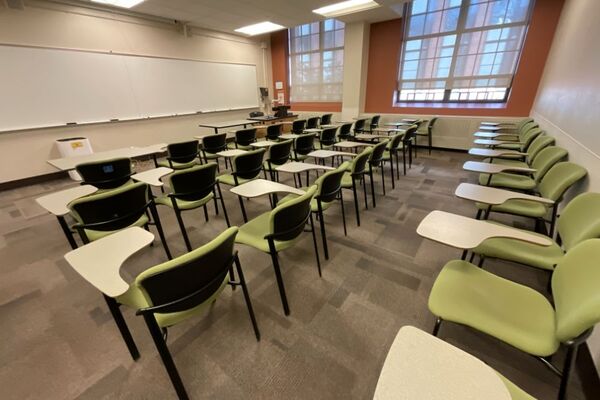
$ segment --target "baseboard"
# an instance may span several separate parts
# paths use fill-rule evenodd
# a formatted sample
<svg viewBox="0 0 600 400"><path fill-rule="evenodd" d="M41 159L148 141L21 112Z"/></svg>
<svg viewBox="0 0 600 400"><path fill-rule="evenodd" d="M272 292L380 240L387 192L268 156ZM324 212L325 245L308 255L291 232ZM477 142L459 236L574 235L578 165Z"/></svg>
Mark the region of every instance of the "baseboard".
<svg viewBox="0 0 600 400"><path fill-rule="evenodd" d="M4 182L0 183L0 191L3 191L22 187L46 182L67 177L68 175L67 171L58 171L52 173L30 177L12 181Z"/></svg>
<svg viewBox="0 0 600 400"><path fill-rule="evenodd" d="M592 356L587 343L583 343L579 348L576 361L576 370L581 382L583 392L587 400L588 399L596 399L600 390L600 377L597 372Z"/></svg>

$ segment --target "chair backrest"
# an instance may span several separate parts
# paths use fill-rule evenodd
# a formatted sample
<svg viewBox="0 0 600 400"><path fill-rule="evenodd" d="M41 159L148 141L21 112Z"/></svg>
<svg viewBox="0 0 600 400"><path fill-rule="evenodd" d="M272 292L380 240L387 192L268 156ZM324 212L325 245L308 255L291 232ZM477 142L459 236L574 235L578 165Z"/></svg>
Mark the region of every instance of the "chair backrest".
<svg viewBox="0 0 600 400"><path fill-rule="evenodd" d="M322 145L331 145L335 144L336 141L337 127L332 127L334 128L329 128L323 129L323 130L320 135L320 139L319 140Z"/></svg>
<svg viewBox="0 0 600 400"><path fill-rule="evenodd" d="M383 158L383 156L389 142L389 140L384 140L379 143L378 143L374 146L373 147L370 155L368 160L370 165L373 166L379 166Z"/></svg>
<svg viewBox="0 0 600 400"><path fill-rule="evenodd" d="M332 114L323 114L320 119L320 124L323 125L329 125L331 124Z"/></svg>
<svg viewBox="0 0 600 400"><path fill-rule="evenodd" d="M273 125L268 125L266 129L266 135L267 139L272 140L276 140L281 136L282 132L282 124L271 124Z"/></svg>
<svg viewBox="0 0 600 400"><path fill-rule="evenodd" d="M393 135L388 142L387 147L388 150L392 152L397 151L404 137L405 133L404 132L400 132Z"/></svg>
<svg viewBox="0 0 600 400"><path fill-rule="evenodd" d="M561 239L563 248L568 251L577 244L587 239L596 238L600 238L600 193L595 193L590 192L580 194L571 200L563 209L557 223L557 231Z"/></svg>
<svg viewBox="0 0 600 400"><path fill-rule="evenodd" d="M256 142L256 128L246 128L248 129L243 129L235 131L235 140L238 145L247 146L248 146L252 143Z"/></svg>
<svg viewBox="0 0 600 400"><path fill-rule="evenodd" d="M567 190L573 185L587 175L587 170L580 165L570 162L559 162L550 168L549 170L541 180L538 185L538 190L541 196L547 198L557 201L559 201Z"/></svg>
<svg viewBox="0 0 600 400"><path fill-rule="evenodd" d="M354 124L354 133L361 133L365 130L364 129L367 119L363 118L359 118L361 119L357 119Z"/></svg>
<svg viewBox="0 0 600 400"><path fill-rule="evenodd" d="M346 124L342 124L339 128L339 131L338 136L341 138L347 138L351 136L352 123L344 123Z"/></svg>
<svg viewBox="0 0 600 400"><path fill-rule="evenodd" d="M530 122L534 122L534 119L532 118L524 118L519 121L516 126L517 130L520 131L523 126Z"/></svg>
<svg viewBox="0 0 600 400"><path fill-rule="evenodd" d="M315 136L312 134L301 134L303 135L298 135L298 137L294 139L294 150L296 154L306 155L314 150L314 144Z"/></svg>
<svg viewBox="0 0 600 400"><path fill-rule="evenodd" d="M311 117L307 119L305 129L313 129L318 128L319 122L319 117Z"/></svg>
<svg viewBox="0 0 600 400"><path fill-rule="evenodd" d="M427 127L428 132L431 133L432 133L434 126L438 119L438 117L432 117L429 121Z"/></svg>
<svg viewBox="0 0 600 400"><path fill-rule="evenodd" d="M519 137L522 138L524 134L525 134L530 130L539 127L539 126L537 123L533 122L529 122L525 124L518 130Z"/></svg>
<svg viewBox="0 0 600 400"><path fill-rule="evenodd" d="M245 179L254 179L259 175L262 169L264 155L266 150L262 148L255 150L246 152L246 153L233 157L233 175Z"/></svg>
<svg viewBox="0 0 600 400"><path fill-rule="evenodd" d="M555 141L553 137L543 134L541 134L534 139L529 146L527 152L527 161L530 165L535 159L540 151L549 146L554 145Z"/></svg>
<svg viewBox="0 0 600 400"><path fill-rule="evenodd" d="M552 290L556 313L556 336L559 341L564 343L581 335L600 321L600 269L597 264L600 259L600 239L589 239L575 246L561 259L552 275Z"/></svg>
<svg viewBox="0 0 600 400"><path fill-rule="evenodd" d="M270 225L269 233L264 237L280 241L287 241L292 240L299 236L303 231L306 223L309 218L311 211L310 203L318 188L314 185L309 188L305 194L282 204L277 206L270 214Z"/></svg>
<svg viewBox="0 0 600 400"><path fill-rule="evenodd" d="M192 161L198 156L199 142L198 140L193 140L182 142L169 144L167 147L168 156L167 157L168 160L179 163L187 163Z"/></svg>
<svg viewBox="0 0 600 400"><path fill-rule="evenodd" d="M217 163L209 163L200 165L187 169L174 172L169 179L171 187L173 191L172 196L185 201L193 201L202 199L209 195L212 191L216 182Z"/></svg>
<svg viewBox="0 0 600 400"><path fill-rule="evenodd" d="M540 151L538 155L531 165L532 168L536 169L533 175L536 182L540 181L552 166L567 157L568 153L566 149L556 146L549 146L544 149Z"/></svg>
<svg viewBox="0 0 600 400"><path fill-rule="evenodd" d="M131 161L129 158L118 158L107 160L80 164L76 166L76 170L82 177L82 183L92 185L100 189L113 189L121 186L129 181L132 174Z"/></svg>
<svg viewBox="0 0 600 400"><path fill-rule="evenodd" d="M411 142L416 136L418 130L418 126L416 125L411 125L404 133L403 142L407 144Z"/></svg>
<svg viewBox="0 0 600 400"><path fill-rule="evenodd" d="M314 184L317 185L317 190L315 194L315 198L320 201L326 203L334 200L341 189L341 183L343 176L350 164L347 160L335 169L327 172L317 179Z"/></svg>
<svg viewBox="0 0 600 400"><path fill-rule="evenodd" d="M238 231L238 227L231 227L206 244L174 259L150 268L144 271L137 276L134 283L140 290L153 311L159 313L171 313L189 310L201 304L222 290L228 278L229 269L234 260L234 241Z"/></svg>
<svg viewBox="0 0 600 400"><path fill-rule="evenodd" d="M202 147L204 152L214 154L218 152L226 150L226 141L227 133L222 133L220 134L212 134L202 137Z"/></svg>
<svg viewBox="0 0 600 400"><path fill-rule="evenodd" d="M381 117L380 115L376 115L372 117L370 121L370 129L373 129L378 127L379 126L379 122Z"/></svg>
<svg viewBox="0 0 600 400"><path fill-rule="evenodd" d="M306 120L302 119L297 119L299 120L294 120L292 123L292 127L291 129L292 133L296 134L300 134L303 133L304 130L306 125Z"/></svg>
<svg viewBox="0 0 600 400"><path fill-rule="evenodd" d="M286 140L271 146L268 153L268 157L269 157L267 161L271 164L278 165L282 165L289 161L293 144L293 140Z"/></svg>
<svg viewBox="0 0 600 400"><path fill-rule="evenodd" d="M68 205L72 215L78 223L88 226L91 229L102 231L112 231L124 228L136 222L145 212L151 201L149 193L149 188L147 184L139 182L113 190L80 198L73 201Z"/></svg>
<svg viewBox="0 0 600 400"><path fill-rule="evenodd" d="M366 166L369 159L370 155L373 150L372 147L367 147L352 160L350 168L350 172L353 176L355 175L364 173L366 170Z"/></svg>
<svg viewBox="0 0 600 400"><path fill-rule="evenodd" d="M527 152L530 146L534 139L541 135L543 132L541 129L537 128L532 128L520 138L522 143L521 148L524 152Z"/></svg>

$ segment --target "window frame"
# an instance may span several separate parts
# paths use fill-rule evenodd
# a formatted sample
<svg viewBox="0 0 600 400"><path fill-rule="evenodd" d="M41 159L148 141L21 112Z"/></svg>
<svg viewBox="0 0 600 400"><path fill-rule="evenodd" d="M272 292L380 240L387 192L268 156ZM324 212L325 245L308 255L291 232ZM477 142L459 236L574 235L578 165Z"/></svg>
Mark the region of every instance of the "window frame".
<svg viewBox="0 0 600 400"><path fill-rule="evenodd" d="M293 89L294 86L315 87L321 88L328 85L335 85L343 88L343 58L345 47L345 22L332 18L326 19L299 25L288 29L288 82L290 103L336 103L342 101L343 94L340 90L340 99L325 100L321 99L317 100L294 100ZM320 74L320 82L300 85L294 85L292 77L292 61L294 57L306 54L320 54L319 70ZM319 46L317 50L295 52L293 40L297 37L291 32L299 26L314 24L312 23L319 23ZM323 81L323 64L325 52L332 52L334 55L336 51L342 51L342 76L339 82L327 82ZM344 34L344 42L342 46L338 46L325 49L324 46L325 37L324 32L332 32L334 37L334 46L335 44L335 31L342 31ZM333 30L325 31L325 23L333 20L334 26ZM336 29L336 23L344 24L342 29ZM319 98L323 94L319 89ZM303 35L298 37L305 37Z"/></svg>
<svg viewBox="0 0 600 400"><path fill-rule="evenodd" d="M506 104L512 91L514 79L519 67L531 21L536 0L531 0L524 21L470 28L466 28L466 22L468 14L468 9L471 4L471 0L462 0L459 11L456 29L452 31L442 32L409 37L410 22L413 2L404 3L403 17L403 35L399 58L398 78L393 100L393 106L400 106L404 104L455 104L459 105L478 104ZM511 28L513 27L523 27L523 34L521 40L519 53L515 61L515 66L513 74L493 75L474 75L470 77L462 77L462 79L488 79L502 77L510 78L503 99L487 99L481 100L473 99L459 100L450 100L452 90L462 88L443 88L444 96L442 100L428 99L400 99L400 95L402 82L439 81L452 82L458 78L451 76L454 71L462 35L477 32L484 32L496 29ZM415 79L402 79L407 42L411 40L425 40L440 37L456 34L449 75L445 78ZM490 88L490 86L484 86L483 88ZM464 89L477 89L473 87Z"/></svg>

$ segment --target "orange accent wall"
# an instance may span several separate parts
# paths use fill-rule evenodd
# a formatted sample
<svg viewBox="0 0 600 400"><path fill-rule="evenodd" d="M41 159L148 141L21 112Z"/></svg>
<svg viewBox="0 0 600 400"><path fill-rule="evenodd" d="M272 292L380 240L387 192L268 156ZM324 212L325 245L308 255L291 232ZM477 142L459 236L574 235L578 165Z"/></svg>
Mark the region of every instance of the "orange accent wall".
<svg viewBox="0 0 600 400"><path fill-rule="evenodd" d="M289 56L288 41L288 30L282 30L271 34L271 53L272 61L273 85L278 81L283 82L283 90L278 90L272 87L272 98L277 100L278 92L284 91L285 104L289 103L290 90L288 81L289 75L289 69L288 60ZM291 111L313 111L340 112L342 108L342 102L297 102L291 104Z"/></svg>
<svg viewBox="0 0 600 400"><path fill-rule="evenodd" d="M510 95L507 103L503 105L493 104L433 104L421 103L423 106L393 107L393 96L396 89L399 67L399 62L403 32L403 21L398 19L372 24L370 30L370 44L365 109L365 113L429 114L447 115L518 116L528 116L532 107L562 9L565 0L537 0L534 9Z"/></svg>

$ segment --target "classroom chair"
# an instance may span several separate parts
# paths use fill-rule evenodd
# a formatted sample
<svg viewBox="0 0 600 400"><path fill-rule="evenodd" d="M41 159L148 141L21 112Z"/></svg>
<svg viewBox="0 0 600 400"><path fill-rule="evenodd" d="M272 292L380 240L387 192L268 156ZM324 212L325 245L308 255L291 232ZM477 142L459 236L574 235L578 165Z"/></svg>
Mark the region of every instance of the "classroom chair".
<svg viewBox="0 0 600 400"><path fill-rule="evenodd" d="M162 160L158 162L158 166L166 167L177 170L189 168L198 164L200 160L199 155L199 140L192 140L190 141L169 144L167 147L167 155L166 160Z"/></svg>
<svg viewBox="0 0 600 400"><path fill-rule="evenodd" d="M354 138L354 136L351 132L352 127L353 123L346 123L344 124L343 124L339 127L338 136L339 141L350 140Z"/></svg>
<svg viewBox="0 0 600 400"><path fill-rule="evenodd" d="M535 169L531 177L524 175L512 173L501 173L492 175L484 174L479 174L479 184L481 185L528 191L534 190L538 184L551 167L568 156L567 150L557 146L549 146L541 150L532 163L531 168Z"/></svg>
<svg viewBox="0 0 600 400"><path fill-rule="evenodd" d="M219 160L218 162L220 156L216 153L227 150L227 133L221 133L219 134L213 134L202 137L202 147L201 152L204 159L205 163L207 163L211 160L215 160L217 164L217 170L220 171Z"/></svg>
<svg viewBox="0 0 600 400"><path fill-rule="evenodd" d="M369 120L368 129L364 129L365 132L372 133L373 129L378 128L381 116L379 115L375 115Z"/></svg>
<svg viewBox="0 0 600 400"><path fill-rule="evenodd" d="M232 172L229 174L222 174L217 177L218 182L231 186L236 186L258 178L263 167L263 158L266 150L261 148L256 150L250 151L234 157L232 161ZM238 198L244 221L247 222L247 217L242 197L237 196Z"/></svg>
<svg viewBox="0 0 600 400"><path fill-rule="evenodd" d="M600 239L589 239L578 244L559 259L551 279L552 301L548 300L545 295L528 287L497 276L465 261L455 260L448 262L435 280L429 296L429 309L437 318L433 333L437 336L442 321L455 322L491 336L540 360L560 377L559 400L566 399L569 380L579 346L585 342L592 332L594 325L600 321L600 270L597 265L600 258ZM550 358L556 354L561 345L566 348L566 355L561 372L551 363Z"/></svg>
<svg viewBox="0 0 600 400"><path fill-rule="evenodd" d="M580 194L573 199L565 206L556 222L557 237L550 246L541 246L520 240L505 238L495 238L487 239L471 251L480 257L479 265L483 267L484 259L495 258L509 261L551 272L559 260L578 243L591 238L600 238L600 193L593 193L589 192Z"/></svg>
<svg viewBox="0 0 600 400"><path fill-rule="evenodd" d="M424 130L422 131L417 131L415 141L415 145L417 144L416 142L417 138L421 136L425 136L427 137L428 149L428 153L431 154L432 148L433 128L438 119L438 117L432 117L428 122Z"/></svg>
<svg viewBox="0 0 600 400"><path fill-rule="evenodd" d="M282 133L282 129L283 125L281 124L272 124L267 126L266 131L266 139L272 141L277 141L279 140Z"/></svg>
<svg viewBox="0 0 600 400"><path fill-rule="evenodd" d="M320 149L331 149L336 142L336 138L338 127L333 127L331 128L326 128L322 130L319 136L319 145Z"/></svg>
<svg viewBox="0 0 600 400"><path fill-rule="evenodd" d="M267 154L267 159L263 163L263 168L266 179L267 175L267 171L269 173L271 180L279 182L279 174L276 168L290 161L292 150L294 140L286 140L270 146L269 151Z"/></svg>
<svg viewBox="0 0 600 400"><path fill-rule="evenodd" d="M84 244L94 241L123 229L134 226L143 227L148 230L150 225L155 225L168 259L172 257L163 232L162 226L150 188L146 183L138 182L109 191L97 193L74 200L67 206L76 222L74 226ZM152 221L148 215L148 210L152 216Z"/></svg>
<svg viewBox="0 0 600 400"><path fill-rule="evenodd" d="M354 123L353 130L354 135L359 134L364 132L367 119L365 118L359 118L361 119L357 119Z"/></svg>
<svg viewBox="0 0 600 400"><path fill-rule="evenodd" d="M80 175L82 179L81 184L91 185L97 188L101 191L111 190L122 186L131 183L132 167L131 159L127 158L116 158L107 160L78 164L75 169Z"/></svg>
<svg viewBox="0 0 600 400"><path fill-rule="evenodd" d="M383 195L386 195L385 181L384 162L384 153L390 140L384 140L374 145L368 159L369 173L373 206L374 209L376 206L375 191L374 187L373 170L375 168L380 168L382 181ZM393 169L392 172L393 175Z"/></svg>
<svg viewBox="0 0 600 400"><path fill-rule="evenodd" d="M255 148L250 145L257 141L256 132L256 128L246 128L248 129L243 129L235 131L235 139L234 143L229 145L229 148L233 149L252 150Z"/></svg>
<svg viewBox="0 0 600 400"><path fill-rule="evenodd" d="M332 122L332 118L333 114L323 114L320 118L320 125L330 125Z"/></svg>
<svg viewBox="0 0 600 400"><path fill-rule="evenodd" d="M403 144L401 147L402 151L404 168L404 175L406 175L406 155L408 155L408 167L412 169L412 163L413 159L412 152L416 142L416 137L419 125L417 124L413 124L404 132L404 136L402 140Z"/></svg>
<svg viewBox="0 0 600 400"><path fill-rule="evenodd" d="M404 132L400 132L390 137L383 155L382 160L390 163L392 186L392 188L395 188L394 165L394 159L395 157L397 179L399 179L399 168L398 153L400 148L404 146L403 141L404 136ZM404 174L406 176L406 163L405 158L403 152Z"/></svg>
<svg viewBox="0 0 600 400"><path fill-rule="evenodd" d="M500 149L505 149L514 150L522 152L527 152L530 146L534 139L544 132L537 126L533 126L528 128L525 132L519 135L519 141L514 143L509 143L501 144L494 147Z"/></svg>
<svg viewBox="0 0 600 400"><path fill-rule="evenodd" d="M207 208L207 204L214 199L215 212L218 216L218 205L217 200L220 200L226 222L228 227L230 226L227 212L219 183L216 178L217 170L217 164L212 162L194 167L189 169L175 172L168 177L169 185L172 189L172 193L156 198L155 202L162 205L173 208L186 246L187 250L191 252L192 248L182 217L182 211L194 210L203 207L206 223L209 220Z"/></svg>
<svg viewBox="0 0 600 400"><path fill-rule="evenodd" d="M136 314L143 317L165 368L179 399L189 398L166 342L168 328L177 325L195 317L212 312L211 307L228 285L232 287L241 286L244 298L256 339L260 342L260 333L253 309L241 264L237 253L234 249L234 241L238 231L238 227L230 227L206 244L170 261L149 268L138 275L125 294L115 298L119 303L135 309ZM233 265L238 274L237 281L233 277Z"/></svg>
<svg viewBox="0 0 600 400"><path fill-rule="evenodd" d="M329 256L324 217L324 211L330 208L335 200L340 200L344 233L347 237L347 231L343 198L343 193L341 183L344 174L351 162L344 162L334 170L327 172L316 180L314 184L317 188L315 195L310 204L311 210L316 216L319 222L324 251L325 259L328 260ZM299 196L291 194L282 199L278 204L282 204Z"/></svg>
<svg viewBox="0 0 600 400"><path fill-rule="evenodd" d="M315 135L311 133L312 134L302 134L295 138L294 139L292 158L296 161L303 161L307 159L310 152L314 151L314 147Z"/></svg>
<svg viewBox="0 0 600 400"><path fill-rule="evenodd" d="M511 199L501 204L492 206L481 203L474 203L478 209L476 218L479 219L483 214L483 219L488 219L491 212L515 215L532 218L544 225L547 221L546 218L550 213L550 228L547 236L553 237L556 220L559 206L565 193L576 183L582 179L587 175L587 170L579 165L569 162L559 162L550 168L549 170L539 182L537 186L537 192L540 196L554 201L553 206L543 203L530 200L518 199Z"/></svg>
<svg viewBox="0 0 600 400"><path fill-rule="evenodd" d="M365 204L365 208L368 209L368 205L366 183L366 178L367 170L366 166L370 155L373 150L371 147L367 147L351 161L342 179L341 186L345 189L352 189L353 192L357 226L360 226L360 218L358 197L356 181L362 181Z"/></svg>
<svg viewBox="0 0 600 400"><path fill-rule="evenodd" d="M319 127L319 117L311 117L307 119L305 129L315 129Z"/></svg>
<svg viewBox="0 0 600 400"><path fill-rule="evenodd" d="M530 166L541 151L542 150L547 147L555 144L555 139L543 133L536 137L531 143L528 149L524 161L522 156L513 156L507 155L497 158L491 159L485 159L484 162L489 162L497 164L507 165L526 168Z"/></svg>
<svg viewBox="0 0 600 400"><path fill-rule="evenodd" d="M321 277L321 268L314 226L310 204L317 190L317 186L313 186L303 195L279 205L269 212L264 213L241 226L235 241L240 244L247 245L265 253L270 253L283 308L286 316L290 314L289 307L279 263L278 254L283 251L296 245L308 222L309 224L319 273Z"/></svg>
<svg viewBox="0 0 600 400"><path fill-rule="evenodd" d="M294 134L301 134L303 133L306 126L306 120L304 119L297 119L299 120L294 120L292 123L291 132Z"/></svg>

